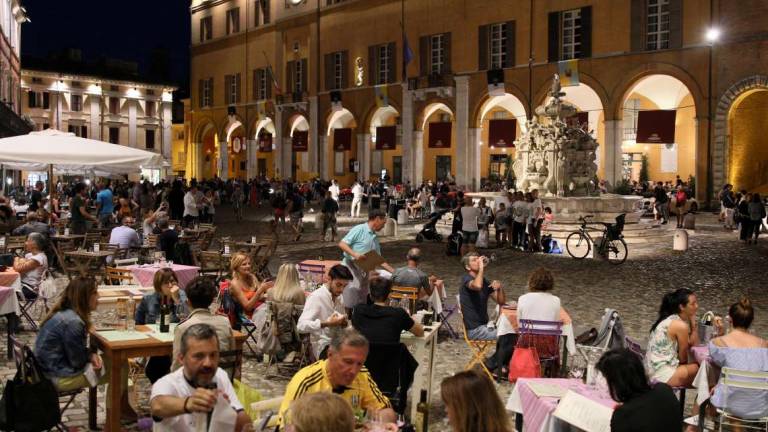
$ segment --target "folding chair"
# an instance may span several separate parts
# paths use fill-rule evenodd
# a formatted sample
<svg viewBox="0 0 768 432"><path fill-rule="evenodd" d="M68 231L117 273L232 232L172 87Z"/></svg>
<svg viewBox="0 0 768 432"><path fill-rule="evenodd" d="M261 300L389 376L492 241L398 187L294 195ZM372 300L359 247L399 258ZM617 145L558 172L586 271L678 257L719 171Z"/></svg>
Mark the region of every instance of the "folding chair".
<svg viewBox="0 0 768 432"><path fill-rule="evenodd" d="M234 350L221 351L219 355L219 362L218 366L225 371L226 371L231 381L235 379L241 380L242 361L243 353L242 349L232 349Z"/></svg>
<svg viewBox="0 0 768 432"><path fill-rule="evenodd" d="M221 254L217 251L205 251L203 250L198 252L198 261L200 268L200 273L203 275L208 275L215 276L217 280L221 278L224 272L225 264Z"/></svg>
<svg viewBox="0 0 768 432"><path fill-rule="evenodd" d="M119 259L115 259L113 260L113 264L117 267L124 267L132 265L137 265L138 263L138 259L137 257L133 257L131 258Z"/></svg>
<svg viewBox="0 0 768 432"><path fill-rule="evenodd" d="M101 232L97 231L90 231L86 232L82 245L84 249L90 249L94 243L101 243Z"/></svg>
<svg viewBox="0 0 768 432"><path fill-rule="evenodd" d="M23 257L25 246L26 236L22 235L20 236L8 236L6 240L6 249L7 253L12 253Z"/></svg>
<svg viewBox="0 0 768 432"><path fill-rule="evenodd" d="M416 310L416 303L418 299L418 288L411 287L397 286L393 286L390 295L390 299L399 300L406 299L409 304L409 314L414 314Z"/></svg>
<svg viewBox="0 0 768 432"><path fill-rule="evenodd" d="M493 376L486 366L485 361L489 351L497 341L495 340L478 340L470 339L465 325L459 296L456 297L457 303L456 309L457 308L459 312L459 317L465 342L469 347L472 353L472 357L469 362L465 365L465 370L472 369L475 365L479 364L492 381L494 380Z"/></svg>
<svg viewBox="0 0 768 432"><path fill-rule="evenodd" d="M562 333L562 321L547 321L519 319L518 338L517 347L532 347L536 348L540 362L545 365L545 370L549 370L549 375L555 375L558 368L560 359L560 341ZM549 376L551 379L555 376Z"/></svg>
<svg viewBox="0 0 768 432"><path fill-rule="evenodd" d="M106 267L105 270L104 282L108 285L135 285L133 273L130 269L115 267Z"/></svg>
<svg viewBox="0 0 768 432"><path fill-rule="evenodd" d="M742 429L759 430L764 431L768 430L768 417L763 417L759 419L745 419L729 412L729 389L739 389L744 392L749 392L754 395L753 397L765 400L768 392L768 372L753 372L724 367L721 372L721 384L725 387L723 403L723 407L717 409L719 427L718 431L723 431L723 425L740 427Z"/></svg>

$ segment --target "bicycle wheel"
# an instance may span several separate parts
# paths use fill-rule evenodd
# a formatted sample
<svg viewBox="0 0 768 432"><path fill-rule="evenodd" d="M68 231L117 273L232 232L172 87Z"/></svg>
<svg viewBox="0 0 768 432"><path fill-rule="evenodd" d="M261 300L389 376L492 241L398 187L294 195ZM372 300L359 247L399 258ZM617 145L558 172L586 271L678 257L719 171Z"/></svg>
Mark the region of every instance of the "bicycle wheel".
<svg viewBox="0 0 768 432"><path fill-rule="evenodd" d="M622 239L618 239L616 240L610 240L606 246L605 251L608 262L615 265L618 265L622 263L627 259L628 253L628 248L626 242Z"/></svg>
<svg viewBox="0 0 768 432"><path fill-rule="evenodd" d="M566 248L570 256L576 259L582 259L586 258L590 251L591 247L590 242L586 235L578 231L569 234L566 240Z"/></svg>

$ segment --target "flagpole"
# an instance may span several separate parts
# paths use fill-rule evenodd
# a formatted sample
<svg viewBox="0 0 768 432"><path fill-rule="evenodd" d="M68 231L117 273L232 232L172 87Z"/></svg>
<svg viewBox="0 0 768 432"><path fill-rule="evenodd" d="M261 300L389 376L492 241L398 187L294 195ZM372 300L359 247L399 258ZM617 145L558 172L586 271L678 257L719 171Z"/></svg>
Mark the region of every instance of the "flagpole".
<svg viewBox="0 0 768 432"><path fill-rule="evenodd" d="M401 0L401 46L403 51L402 62L402 81L405 82L407 81L407 66L405 60L406 39L405 28L405 0Z"/></svg>

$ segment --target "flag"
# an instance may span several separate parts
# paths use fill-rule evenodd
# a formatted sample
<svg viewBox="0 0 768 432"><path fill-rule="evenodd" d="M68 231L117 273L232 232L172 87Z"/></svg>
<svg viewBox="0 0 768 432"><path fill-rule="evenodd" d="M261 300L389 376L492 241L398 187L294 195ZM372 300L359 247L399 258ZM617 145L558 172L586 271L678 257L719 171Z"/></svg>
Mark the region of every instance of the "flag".
<svg viewBox="0 0 768 432"><path fill-rule="evenodd" d="M282 95L282 91L278 83L272 67L273 66L269 65L267 67L267 72L271 78L275 93L276 97Z"/></svg>
<svg viewBox="0 0 768 432"><path fill-rule="evenodd" d="M560 61L558 65L561 87L578 86L580 82L579 80L578 59L573 59L569 60Z"/></svg>
<svg viewBox="0 0 768 432"><path fill-rule="evenodd" d="M376 103L377 107L385 107L389 106L388 97L388 89L387 85L380 85L373 88L375 89Z"/></svg>
<svg viewBox="0 0 768 432"><path fill-rule="evenodd" d="M413 60L414 54L410 47L404 28L403 30L403 80L405 80L407 76L407 67L409 63Z"/></svg>

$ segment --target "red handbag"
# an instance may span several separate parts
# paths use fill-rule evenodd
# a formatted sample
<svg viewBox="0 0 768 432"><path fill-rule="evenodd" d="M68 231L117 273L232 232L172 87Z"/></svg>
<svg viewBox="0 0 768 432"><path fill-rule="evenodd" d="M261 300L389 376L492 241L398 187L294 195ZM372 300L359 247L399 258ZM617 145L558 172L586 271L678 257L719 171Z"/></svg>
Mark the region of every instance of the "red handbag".
<svg viewBox="0 0 768 432"><path fill-rule="evenodd" d="M535 347L519 347L518 345L515 349L509 364L509 383L515 383L520 378L541 378L541 368L538 353Z"/></svg>

